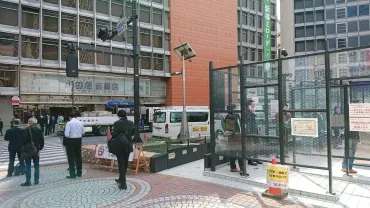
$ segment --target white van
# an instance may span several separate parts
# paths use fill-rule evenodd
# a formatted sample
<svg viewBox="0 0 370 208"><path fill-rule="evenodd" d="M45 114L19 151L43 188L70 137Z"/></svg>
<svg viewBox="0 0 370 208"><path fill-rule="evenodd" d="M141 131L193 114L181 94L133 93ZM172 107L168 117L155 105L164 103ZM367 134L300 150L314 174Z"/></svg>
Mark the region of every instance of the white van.
<svg viewBox="0 0 370 208"><path fill-rule="evenodd" d="M182 118L182 107L169 107L164 109L156 111L154 115L153 124L153 128L152 137L161 137L175 139L179 138ZM189 133L191 138L196 138L200 136L203 137L210 137L210 126L209 128L210 120L210 112L208 107L187 107L187 113L189 129Z"/></svg>

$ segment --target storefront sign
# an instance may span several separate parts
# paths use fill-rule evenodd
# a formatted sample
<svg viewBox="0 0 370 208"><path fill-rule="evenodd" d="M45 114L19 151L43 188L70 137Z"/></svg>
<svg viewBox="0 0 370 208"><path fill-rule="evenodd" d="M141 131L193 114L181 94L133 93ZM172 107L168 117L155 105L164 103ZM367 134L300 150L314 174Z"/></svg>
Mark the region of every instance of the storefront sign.
<svg viewBox="0 0 370 208"><path fill-rule="evenodd" d="M264 0L264 59L266 60L270 60L271 58L271 7L270 9L271 5L270 0ZM265 66L265 71L269 72L270 70L270 63L266 63Z"/></svg>
<svg viewBox="0 0 370 208"><path fill-rule="evenodd" d="M370 132L370 118L350 118L350 131L355 131L366 132Z"/></svg>
<svg viewBox="0 0 370 208"><path fill-rule="evenodd" d="M17 96L13 96L11 100L13 106L14 105L19 105L20 103L20 98Z"/></svg>
<svg viewBox="0 0 370 208"><path fill-rule="evenodd" d="M350 103L349 106L349 117L352 118L370 118L370 103Z"/></svg>
<svg viewBox="0 0 370 208"><path fill-rule="evenodd" d="M267 173L266 177L267 183L270 187L279 188L288 188L289 176L289 167L287 166L278 165L274 164L267 164Z"/></svg>
<svg viewBox="0 0 370 208"><path fill-rule="evenodd" d="M291 128L292 130L291 135L296 136L314 137L318 137L318 119L316 118L291 118Z"/></svg>

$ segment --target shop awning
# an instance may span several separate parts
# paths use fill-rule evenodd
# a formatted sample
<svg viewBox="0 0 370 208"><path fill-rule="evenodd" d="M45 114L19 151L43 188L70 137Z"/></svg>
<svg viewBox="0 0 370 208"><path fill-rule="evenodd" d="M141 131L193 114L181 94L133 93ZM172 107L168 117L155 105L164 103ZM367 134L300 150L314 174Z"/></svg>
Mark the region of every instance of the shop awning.
<svg viewBox="0 0 370 208"><path fill-rule="evenodd" d="M119 106L125 105L123 106L133 106L134 104L133 102L129 101L110 101L106 103L107 108L108 107Z"/></svg>

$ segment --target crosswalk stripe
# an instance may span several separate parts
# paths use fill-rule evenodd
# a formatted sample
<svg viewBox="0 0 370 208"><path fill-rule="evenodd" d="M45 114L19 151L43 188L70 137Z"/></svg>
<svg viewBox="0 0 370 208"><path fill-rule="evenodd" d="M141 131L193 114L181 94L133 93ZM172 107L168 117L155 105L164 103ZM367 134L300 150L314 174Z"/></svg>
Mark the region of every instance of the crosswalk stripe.
<svg viewBox="0 0 370 208"><path fill-rule="evenodd" d="M41 151L40 156L40 166L66 163L67 159L65 151L61 141L59 138L50 138L45 140L44 149ZM3 171L8 169L8 164L9 160L8 155L8 142L4 141L0 141L0 171ZM18 162L18 159L16 157L15 164L19 163Z"/></svg>

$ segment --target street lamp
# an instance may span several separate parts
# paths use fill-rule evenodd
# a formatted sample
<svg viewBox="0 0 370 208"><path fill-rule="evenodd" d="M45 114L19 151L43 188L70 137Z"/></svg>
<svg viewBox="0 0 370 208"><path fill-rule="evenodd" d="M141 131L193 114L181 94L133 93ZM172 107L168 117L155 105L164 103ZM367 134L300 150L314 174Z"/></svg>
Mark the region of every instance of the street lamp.
<svg viewBox="0 0 370 208"><path fill-rule="evenodd" d="M180 133L180 139L185 140L183 139L188 139L190 138L189 131L187 115L186 108L186 83L185 64L185 60L188 60L196 56L196 54L189 44L185 43L181 45L174 48L175 52L181 57L182 63L182 69L181 73L177 72L177 75L182 75L183 96L183 104L182 117Z"/></svg>

